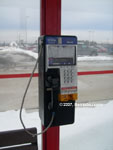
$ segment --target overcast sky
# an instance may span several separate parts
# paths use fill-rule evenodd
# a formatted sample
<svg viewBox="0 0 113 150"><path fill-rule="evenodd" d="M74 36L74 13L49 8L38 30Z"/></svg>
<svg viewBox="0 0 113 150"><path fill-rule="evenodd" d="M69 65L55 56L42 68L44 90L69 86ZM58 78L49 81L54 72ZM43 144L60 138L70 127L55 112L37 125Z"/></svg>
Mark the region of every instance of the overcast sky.
<svg viewBox="0 0 113 150"><path fill-rule="evenodd" d="M113 40L113 33L112 35L113 29L113 0L62 0L62 31L66 33L67 30L67 33L75 31L78 33L81 38L85 38L86 37L81 34L86 34L87 32L87 38L91 36L92 36L93 39L94 34L99 33L108 33L108 37L106 36L105 39ZM39 25L40 17L39 19L40 13L39 9L40 7L39 0L0 0L0 30L5 33L7 29L7 31L16 30L16 32L20 32L20 30L26 30L31 32L36 30L39 31Z"/></svg>
<svg viewBox="0 0 113 150"><path fill-rule="evenodd" d="M113 22L113 0L77 0L63 0L63 6L62 4L63 10L63 27L67 29L67 28L76 29L86 29L103 30L112 30Z"/></svg>
<svg viewBox="0 0 113 150"><path fill-rule="evenodd" d="M28 30L29 29L39 29L39 0L0 0L0 21L1 19L0 24L0 29L25 29L27 25Z"/></svg>

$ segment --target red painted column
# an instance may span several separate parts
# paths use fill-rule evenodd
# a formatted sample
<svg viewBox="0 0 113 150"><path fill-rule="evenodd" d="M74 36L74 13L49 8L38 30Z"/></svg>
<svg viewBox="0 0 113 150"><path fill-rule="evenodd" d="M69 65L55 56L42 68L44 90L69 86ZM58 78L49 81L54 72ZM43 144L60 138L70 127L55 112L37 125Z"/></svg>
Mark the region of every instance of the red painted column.
<svg viewBox="0 0 113 150"><path fill-rule="evenodd" d="M61 33L61 0L41 0L41 4L40 9L41 13L39 14L41 15L40 18L40 34L43 35L60 35Z"/></svg>
<svg viewBox="0 0 113 150"><path fill-rule="evenodd" d="M61 33L61 0L41 0L40 3L41 1L40 12L41 10L40 15L40 35L60 35ZM49 129L48 130L48 131L42 135L42 142L43 150L59 150L59 138L60 128L58 127L53 127ZM44 129L43 125L42 128L43 129Z"/></svg>

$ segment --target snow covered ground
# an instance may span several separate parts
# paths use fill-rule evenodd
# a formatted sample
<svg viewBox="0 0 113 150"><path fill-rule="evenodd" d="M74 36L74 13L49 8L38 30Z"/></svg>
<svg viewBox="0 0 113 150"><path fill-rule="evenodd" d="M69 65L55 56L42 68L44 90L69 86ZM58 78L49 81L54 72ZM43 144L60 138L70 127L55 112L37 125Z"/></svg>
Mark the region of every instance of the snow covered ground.
<svg viewBox="0 0 113 150"><path fill-rule="evenodd" d="M77 60L80 61L101 61L99 60L104 61L108 61L113 60L113 56L109 56L111 55L107 56L79 56Z"/></svg>
<svg viewBox="0 0 113 150"><path fill-rule="evenodd" d="M13 47L8 47L10 48L6 48L0 51L0 53L5 52L10 52L15 53L13 52L28 54L30 56L34 57L36 60L38 56L38 54L28 50L24 50L19 48ZM108 55L106 56L78 56L77 60L80 61L92 61L95 60L93 61L104 60L113 60L113 56Z"/></svg>
<svg viewBox="0 0 113 150"><path fill-rule="evenodd" d="M62 126L60 132L60 138L61 136L60 145L60 150L113 150L113 103L112 99L109 103L100 105L95 107L76 107L75 116L75 124L71 125ZM11 110L13 111L1 112L0 113L0 131L10 130L23 128L22 127L19 120L19 111L17 111ZM40 121L38 112L33 112L29 113L24 110L23 113L23 119L27 127L37 127L38 131L39 133L40 131ZM41 150L41 139L39 135L39 150Z"/></svg>
<svg viewBox="0 0 113 150"><path fill-rule="evenodd" d="M66 126L61 128L61 150L113 150L113 101L112 101L107 104L104 104L104 105L100 107L100 106L92 108L77 108L76 111L75 120L76 120L75 124L66 127Z"/></svg>
<svg viewBox="0 0 113 150"><path fill-rule="evenodd" d="M24 50L19 48L14 47L10 47L5 49L4 49L0 51L0 53L4 52L8 53L6 52L15 53L23 53L35 58L36 60L38 58L38 54L28 50Z"/></svg>

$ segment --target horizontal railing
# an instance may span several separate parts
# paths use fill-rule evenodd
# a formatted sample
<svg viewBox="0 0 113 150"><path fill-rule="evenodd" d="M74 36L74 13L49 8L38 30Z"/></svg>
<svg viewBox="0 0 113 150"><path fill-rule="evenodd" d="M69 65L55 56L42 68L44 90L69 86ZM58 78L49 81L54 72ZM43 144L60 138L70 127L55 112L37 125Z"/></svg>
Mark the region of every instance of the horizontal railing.
<svg viewBox="0 0 113 150"><path fill-rule="evenodd" d="M101 71L88 71L78 72L78 76L85 75L92 75L105 74L113 74L113 70L103 70ZM0 74L0 79L4 79L13 78L27 78L31 76L31 74L29 73L25 73L23 74ZM33 77L37 77L40 75L38 73L34 73Z"/></svg>

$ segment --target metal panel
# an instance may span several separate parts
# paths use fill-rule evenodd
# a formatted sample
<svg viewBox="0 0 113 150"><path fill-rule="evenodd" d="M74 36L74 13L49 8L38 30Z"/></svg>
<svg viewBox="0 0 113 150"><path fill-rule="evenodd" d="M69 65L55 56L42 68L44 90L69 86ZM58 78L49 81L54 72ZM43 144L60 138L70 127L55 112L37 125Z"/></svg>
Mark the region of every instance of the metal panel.
<svg viewBox="0 0 113 150"><path fill-rule="evenodd" d="M32 143L37 145L37 139L36 135L35 137L33 137L27 133L26 133L24 129L19 129L21 130L16 130L10 131L0 132L0 149L1 147L10 146L22 144L32 144ZM31 128L26 130L28 130L28 131L34 134L38 133L37 132L36 128Z"/></svg>

